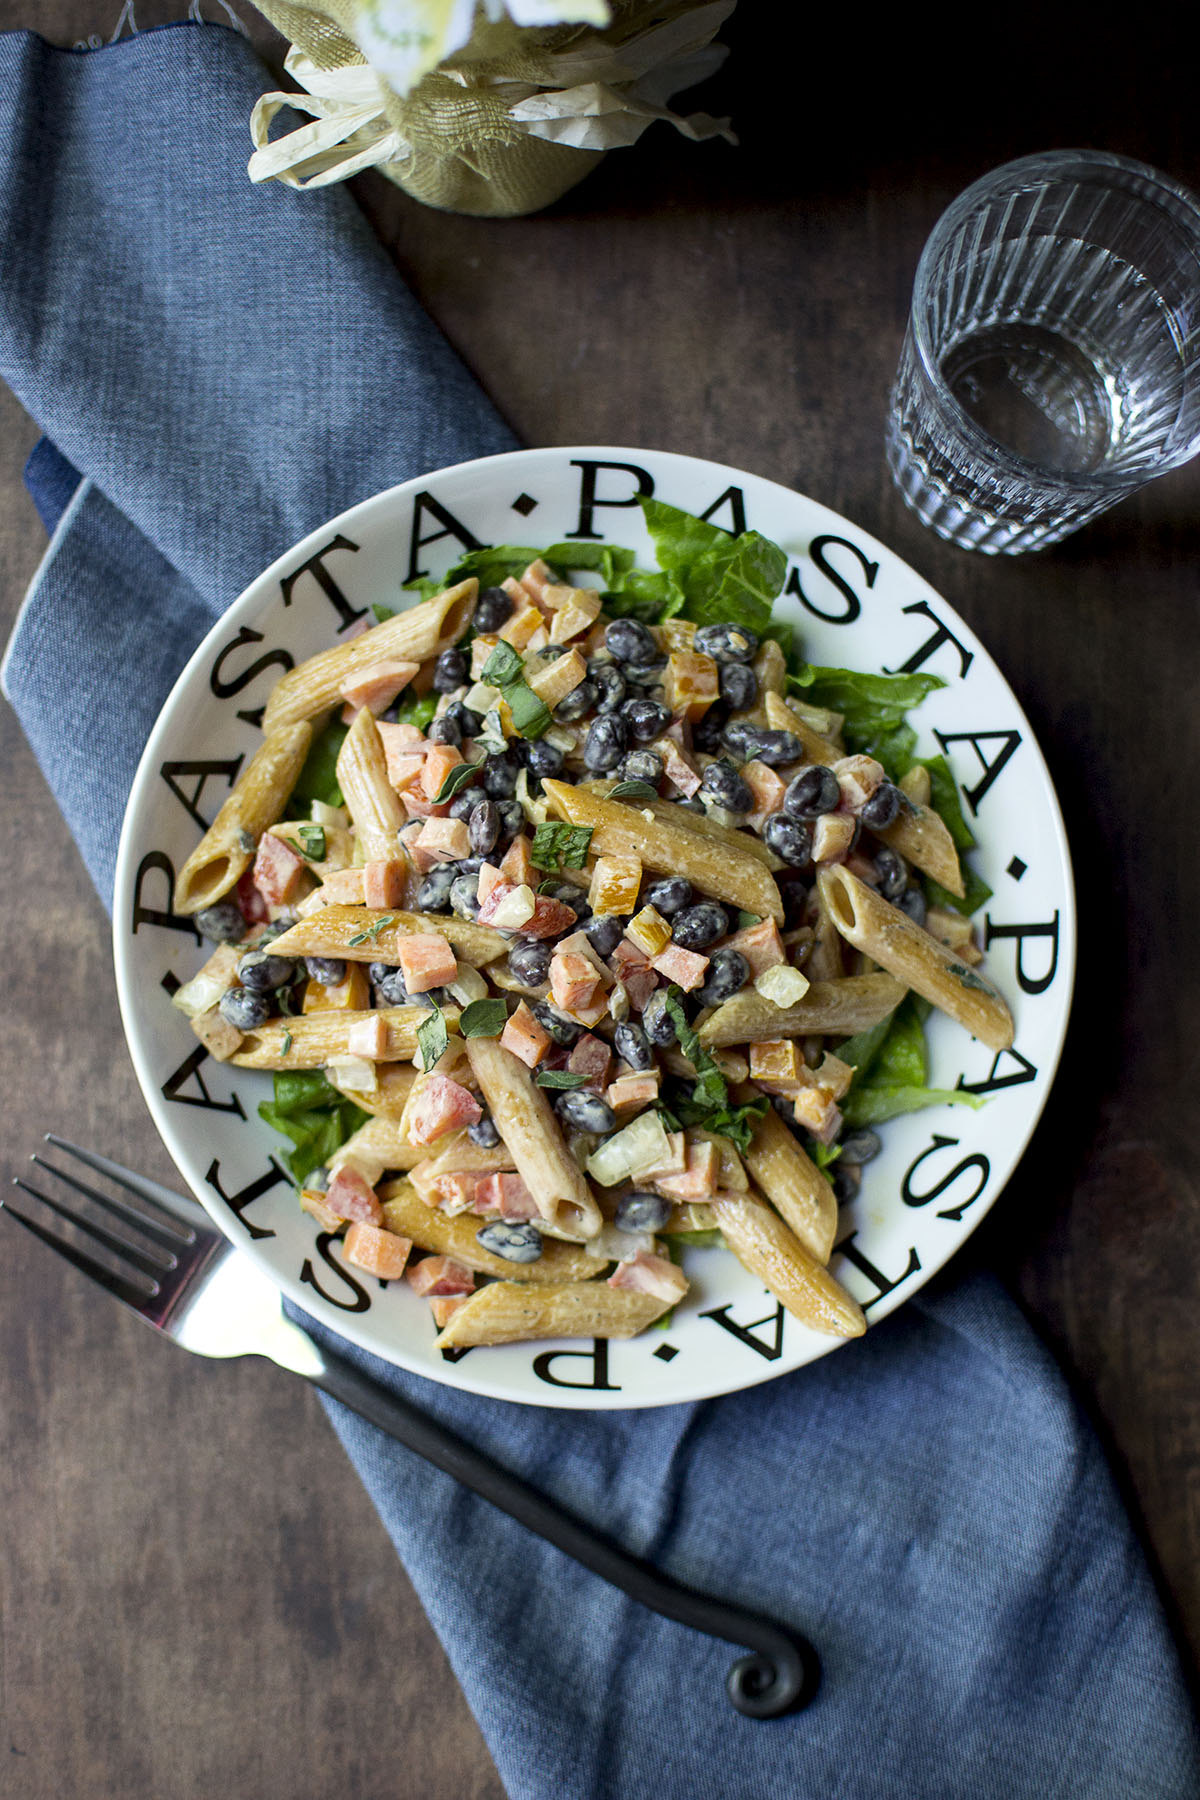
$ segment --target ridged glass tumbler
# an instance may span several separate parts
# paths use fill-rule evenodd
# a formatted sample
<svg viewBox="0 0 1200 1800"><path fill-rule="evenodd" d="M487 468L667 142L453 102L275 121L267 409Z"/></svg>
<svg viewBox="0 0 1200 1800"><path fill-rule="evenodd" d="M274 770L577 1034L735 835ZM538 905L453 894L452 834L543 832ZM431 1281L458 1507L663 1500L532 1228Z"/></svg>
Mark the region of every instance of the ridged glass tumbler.
<svg viewBox="0 0 1200 1800"><path fill-rule="evenodd" d="M952 543L990 553L1019 553L1054 544L1156 476L1190 459L1200 448L1200 202L1172 180L1137 161L1098 151L1056 151L1007 163L969 187L938 221L921 257L887 428L888 464L906 502L924 523Z"/></svg>

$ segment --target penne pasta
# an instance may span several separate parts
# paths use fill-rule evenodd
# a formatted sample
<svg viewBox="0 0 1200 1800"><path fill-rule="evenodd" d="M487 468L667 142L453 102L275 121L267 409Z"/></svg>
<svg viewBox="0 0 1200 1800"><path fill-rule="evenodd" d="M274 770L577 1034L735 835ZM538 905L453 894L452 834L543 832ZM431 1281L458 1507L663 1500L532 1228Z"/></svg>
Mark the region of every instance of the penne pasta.
<svg viewBox="0 0 1200 1800"><path fill-rule="evenodd" d="M297 720L309 719L340 704L342 685L353 675L382 660L422 663L463 634L473 613L479 584L472 577L425 602L410 607L353 639L306 660L284 675L275 687L264 714L264 731L269 732Z"/></svg>
<svg viewBox="0 0 1200 1800"><path fill-rule="evenodd" d="M359 906L330 905L295 923L275 941L275 954L296 957L312 956L348 959L352 961L396 963L400 944L407 936L436 933L447 939L460 960L482 968L507 953L510 943L500 932L446 915L372 909Z"/></svg>
<svg viewBox="0 0 1200 1800"><path fill-rule="evenodd" d="M974 1036L996 1052L1011 1047L1014 1026L1009 1008L991 983L897 908L841 865L820 871L817 881L827 899L835 924L846 940L965 1027Z"/></svg>
<svg viewBox="0 0 1200 1800"><path fill-rule="evenodd" d="M799 709L787 701L779 694L768 691L763 700L767 723L770 728L790 731L801 740L806 762L829 766L844 753L834 742L819 733Z"/></svg>
<svg viewBox="0 0 1200 1800"><path fill-rule="evenodd" d="M876 973L829 981L814 981L805 995L791 1006L781 1008L752 989L746 989L718 1007L697 1027L700 1043L708 1049L735 1044L765 1042L810 1035L851 1036L876 1024L896 1008L908 988L891 974Z"/></svg>
<svg viewBox="0 0 1200 1800"><path fill-rule="evenodd" d="M382 861L408 863L408 856L398 834L406 822L405 810L388 777L386 754L373 715L364 707L358 711L338 753L336 769L338 783L351 816L364 862Z"/></svg>
<svg viewBox="0 0 1200 1800"><path fill-rule="evenodd" d="M407 1062L377 1064L375 1088L368 1093L351 1095L357 1105L374 1116L398 1119L402 1116L408 1095L416 1075L416 1068Z"/></svg>
<svg viewBox="0 0 1200 1800"><path fill-rule="evenodd" d="M642 865L658 872L685 876L696 888L738 908L783 921L784 913L776 883L760 859L743 848L739 835L729 831L720 841L652 812L648 819L640 810L556 780L546 779L542 785L555 814L573 824L592 828L591 854L641 858Z"/></svg>
<svg viewBox="0 0 1200 1800"><path fill-rule="evenodd" d="M474 1037L467 1042L467 1052L473 1072L494 1119L501 1122L505 1139L520 1173L541 1214L549 1223L576 1232L582 1240L595 1235L604 1221L583 1173L568 1150L545 1091L535 1084L531 1070L496 1040Z"/></svg>
<svg viewBox="0 0 1200 1800"><path fill-rule="evenodd" d="M838 1224L838 1208L832 1185L810 1158L776 1112L770 1108L762 1119L755 1124L749 1147L743 1156L747 1169L801 1244L823 1266L829 1263ZM739 1100L753 1097L752 1090L739 1093Z"/></svg>
<svg viewBox="0 0 1200 1800"><path fill-rule="evenodd" d="M484 1221L472 1213L448 1215L422 1201L408 1180L387 1182L378 1190L387 1229L410 1239L417 1248L453 1257L474 1271L516 1282L539 1284L584 1282L610 1267L609 1259L592 1254L584 1245L548 1238L543 1241L542 1255L534 1262L518 1264L499 1257L479 1244L477 1234Z"/></svg>
<svg viewBox="0 0 1200 1800"><path fill-rule="evenodd" d="M375 1185L387 1170L409 1170L428 1156L428 1150L410 1144L401 1117L380 1112L348 1138L330 1159L329 1168L334 1171L348 1161L358 1167L371 1185Z"/></svg>
<svg viewBox="0 0 1200 1800"><path fill-rule="evenodd" d="M386 1048L374 1061L412 1059L418 1048L417 1029L430 1015L426 1008L414 1006L354 1011L327 1010L270 1020L260 1027L244 1033L242 1047L228 1060L242 1068L277 1070L303 1070L323 1067L330 1059L352 1056L348 1041L353 1026L381 1019L386 1027ZM458 1010L448 1009L443 1013L448 1025L457 1024Z"/></svg>
<svg viewBox="0 0 1200 1800"><path fill-rule="evenodd" d="M652 812L657 819L690 831L712 845L732 846L738 851L751 855L773 872L784 867L782 859L773 853L761 838L745 832L735 832L704 814L684 812L673 802L660 799L638 802L638 812L644 808ZM610 781L581 783L577 789L606 798L617 783Z"/></svg>
<svg viewBox="0 0 1200 1800"><path fill-rule="evenodd" d="M963 898L965 891L959 856L947 826L937 812L910 799L892 825L879 831L879 837L908 861L958 898Z"/></svg>
<svg viewBox="0 0 1200 1800"><path fill-rule="evenodd" d="M749 1195L725 1198L715 1209L721 1231L736 1256L801 1323L816 1331L845 1338L863 1335L867 1323L860 1307L765 1203Z"/></svg>
<svg viewBox="0 0 1200 1800"><path fill-rule="evenodd" d="M629 1338L644 1330L675 1303L670 1300L637 1290L609 1288L605 1283L572 1282L537 1285L500 1280L477 1290L456 1310L436 1342L439 1349L560 1338Z"/></svg>
<svg viewBox="0 0 1200 1800"><path fill-rule="evenodd" d="M312 729L306 722L295 722L268 733L220 809L214 821L180 871L174 890L174 910L188 916L214 904L231 890L253 862L260 837L281 817L303 766L311 742Z"/></svg>

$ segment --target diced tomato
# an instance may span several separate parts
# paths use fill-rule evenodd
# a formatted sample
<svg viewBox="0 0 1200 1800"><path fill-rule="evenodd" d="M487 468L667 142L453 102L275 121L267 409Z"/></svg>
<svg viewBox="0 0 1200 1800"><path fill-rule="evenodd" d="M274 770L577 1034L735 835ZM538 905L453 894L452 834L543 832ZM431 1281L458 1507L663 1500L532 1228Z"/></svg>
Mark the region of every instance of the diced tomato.
<svg viewBox="0 0 1200 1800"><path fill-rule="evenodd" d="M463 1264L446 1255L431 1255L423 1257L418 1263L408 1265L406 1279L416 1292L424 1297L464 1295L473 1291L475 1284L475 1274Z"/></svg>
<svg viewBox="0 0 1200 1800"><path fill-rule="evenodd" d="M574 1011L591 1003L600 984L600 978L591 962L580 954L555 952L550 965L550 985L555 1004L567 1011Z"/></svg>
<svg viewBox="0 0 1200 1800"><path fill-rule="evenodd" d="M609 968L625 987L632 1008L638 1012L642 1011L658 984L658 975L643 952L628 939L622 938L609 960Z"/></svg>
<svg viewBox="0 0 1200 1800"><path fill-rule="evenodd" d="M640 1249L632 1259L620 1263L613 1275L608 1278L607 1285L615 1289L628 1289L646 1292L667 1301L676 1302L686 1294L689 1284L682 1270L667 1259Z"/></svg>
<svg viewBox="0 0 1200 1800"><path fill-rule="evenodd" d="M249 868L240 878L235 889L235 896L240 909L248 924L263 923L269 922L270 914L264 897L255 885L253 868Z"/></svg>
<svg viewBox="0 0 1200 1800"><path fill-rule="evenodd" d="M558 936L575 922L576 914L564 903L554 900L547 896L535 896L535 909L530 918L519 926L510 928L519 931L521 935L539 938ZM489 925L495 917L501 901L519 885L507 881L498 875L481 904L478 923Z"/></svg>
<svg viewBox="0 0 1200 1800"><path fill-rule="evenodd" d="M421 1192L428 1204L435 1206L449 1215L475 1209L476 1193L479 1177L471 1171L438 1174L429 1185L429 1192ZM422 1191L422 1184L414 1173L414 1186Z"/></svg>
<svg viewBox="0 0 1200 1800"><path fill-rule="evenodd" d="M509 1018L499 1038L501 1046L512 1053L530 1068L538 1066L551 1040L537 1020L523 999Z"/></svg>
<svg viewBox="0 0 1200 1800"><path fill-rule="evenodd" d="M747 927L729 937L722 947L736 950L744 956L749 964L752 978L786 961L786 953L777 925L773 919L765 919L753 926Z"/></svg>
<svg viewBox="0 0 1200 1800"><path fill-rule="evenodd" d="M499 1211L501 1217L508 1221L519 1222L537 1218L539 1210L530 1191L519 1174L512 1172L498 1172L481 1176L476 1191L476 1210Z"/></svg>
<svg viewBox="0 0 1200 1800"><path fill-rule="evenodd" d="M589 1032L580 1037L571 1049L566 1066L570 1072L584 1075L587 1085L601 1091L607 1082L612 1058L610 1046L602 1039Z"/></svg>
<svg viewBox="0 0 1200 1800"><path fill-rule="evenodd" d="M254 884L269 905L283 905L296 898L306 885L308 866L306 859L288 843L268 832L260 839L253 867Z"/></svg>
<svg viewBox="0 0 1200 1800"><path fill-rule="evenodd" d="M670 944L651 960L653 968L669 982L676 984L685 991L692 991L702 985L709 963L708 957L675 944Z"/></svg>
<svg viewBox="0 0 1200 1800"><path fill-rule="evenodd" d="M446 939L436 933L419 933L402 938L395 953L403 973L404 983L410 994L422 993L455 980L457 973L457 961L453 948Z"/></svg>
<svg viewBox="0 0 1200 1800"><path fill-rule="evenodd" d="M417 1145L428 1145L449 1132L478 1122L482 1115L482 1107L473 1094L451 1078L434 1074L425 1081L414 1105L408 1127L410 1141Z"/></svg>
<svg viewBox="0 0 1200 1800"><path fill-rule="evenodd" d="M392 1232L360 1221L350 1225L343 1243L343 1258L356 1267L385 1280L397 1279L403 1275L412 1247L412 1240Z"/></svg>
<svg viewBox="0 0 1200 1800"><path fill-rule="evenodd" d="M347 1163L334 1176L325 1195L326 1206L337 1218L379 1226L383 1217L381 1205L374 1190L357 1169Z"/></svg>

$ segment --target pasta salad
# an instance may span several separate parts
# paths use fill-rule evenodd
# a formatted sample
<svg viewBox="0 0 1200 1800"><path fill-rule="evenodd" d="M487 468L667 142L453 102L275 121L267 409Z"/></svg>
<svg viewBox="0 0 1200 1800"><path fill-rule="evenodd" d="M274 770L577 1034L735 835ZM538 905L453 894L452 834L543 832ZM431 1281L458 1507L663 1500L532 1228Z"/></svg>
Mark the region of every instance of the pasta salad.
<svg viewBox="0 0 1200 1800"><path fill-rule="evenodd" d="M404 610L389 610L282 676L265 707L262 743L179 876L175 904L216 948L174 999L212 1056L275 1075L262 1117L287 1137L300 1204L351 1265L427 1298L441 1349L566 1336L629 1337L661 1319L687 1294L684 1246L727 1247L806 1326L841 1338L861 1334L864 1314L829 1270L840 1208L881 1144L875 1128L900 1111L974 1096L927 1086L922 1020L936 1006L994 1050L1012 1044L1012 1016L981 964L969 917L988 892L960 858L972 841L945 761L919 758L908 715L939 679L812 667L771 611L788 571L784 551L752 531L734 535L653 499L641 501L660 567L639 569L630 551L595 543L474 550Z"/></svg>

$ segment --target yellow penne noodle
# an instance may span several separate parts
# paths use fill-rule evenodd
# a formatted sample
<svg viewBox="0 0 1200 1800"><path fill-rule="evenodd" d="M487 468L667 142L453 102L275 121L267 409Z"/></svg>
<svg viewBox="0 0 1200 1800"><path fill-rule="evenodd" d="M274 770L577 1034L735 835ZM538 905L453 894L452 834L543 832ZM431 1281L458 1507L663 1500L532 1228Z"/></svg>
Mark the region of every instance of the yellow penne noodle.
<svg viewBox="0 0 1200 1800"><path fill-rule="evenodd" d="M735 1255L801 1323L818 1332L846 1338L862 1335L867 1325L860 1306L798 1240L783 1221L763 1202L747 1194L723 1200L715 1209L719 1226Z"/></svg>
<svg viewBox="0 0 1200 1800"><path fill-rule="evenodd" d="M308 719L340 703L342 685L355 674L380 661L411 661L420 664L462 635L473 613L478 585L473 577L424 602L406 609L354 639L313 656L283 676L270 696L264 717L264 730L269 731L296 719Z"/></svg>
<svg viewBox="0 0 1200 1800"><path fill-rule="evenodd" d="M545 1238L541 1257L531 1263L517 1264L491 1253L478 1242L477 1233L485 1221L471 1212L448 1216L421 1199L409 1181L401 1180L385 1183L379 1190L387 1228L411 1239L417 1248L454 1257L472 1270L511 1281L536 1284L584 1282L611 1267L609 1260L591 1254L583 1245Z"/></svg>
<svg viewBox="0 0 1200 1800"><path fill-rule="evenodd" d="M888 845L958 898L962 898L965 891L959 856L949 831L938 812L910 800L908 807L903 807L893 824L877 834Z"/></svg>
<svg viewBox="0 0 1200 1800"><path fill-rule="evenodd" d="M853 1035L876 1024L898 1005L908 986L890 974L869 974L832 981L814 981L805 995L793 1005L781 1009L752 989L746 989L714 1010L697 1029L701 1043L710 1050L725 1045L770 1041L808 1035Z"/></svg>
<svg viewBox="0 0 1200 1800"><path fill-rule="evenodd" d="M180 870L174 893L174 910L187 916L211 905L229 892L253 862L260 837L280 818L305 761L312 738L311 726L299 721L269 732L222 806L213 823Z"/></svg>
<svg viewBox="0 0 1200 1800"><path fill-rule="evenodd" d="M539 1285L500 1280L476 1291L456 1310L436 1342L439 1349L567 1337L630 1338L645 1329L675 1302L631 1289L612 1289L604 1283L562 1283Z"/></svg>
<svg viewBox="0 0 1200 1800"><path fill-rule="evenodd" d="M754 1125L750 1146L744 1154L745 1166L800 1242L821 1265L829 1263L838 1224L837 1200L830 1182L807 1155L795 1137L774 1110L769 1108L765 1116ZM738 1099L750 1097L739 1093Z"/></svg>
<svg viewBox="0 0 1200 1800"><path fill-rule="evenodd" d="M767 723L770 728L791 731L801 740L805 761L829 766L842 755L841 749L832 741L818 732L798 708L788 703L780 694L769 692L763 697Z"/></svg>
<svg viewBox="0 0 1200 1800"><path fill-rule="evenodd" d="M388 779L386 754L374 718L366 707L359 710L341 746L336 763L337 780L353 822L364 861L409 861L397 834L406 822L405 809Z"/></svg>
<svg viewBox="0 0 1200 1800"><path fill-rule="evenodd" d="M497 1041L478 1037L468 1040L467 1051L473 1072L494 1119L499 1123L518 1170L544 1218L587 1239L601 1229L603 1218L581 1170L569 1152L546 1092L535 1084L531 1070Z"/></svg>
<svg viewBox="0 0 1200 1800"><path fill-rule="evenodd" d="M842 866L821 870L817 879L826 897L835 923L846 940L965 1027L975 1037L995 1051L1011 1047L1014 1024L1008 1006L992 985L902 912Z"/></svg>
<svg viewBox="0 0 1200 1800"><path fill-rule="evenodd" d="M405 1061L377 1065L375 1088L365 1095L356 1093L351 1096L357 1105L376 1116L398 1119L402 1116L409 1092L416 1075L415 1067Z"/></svg>
<svg viewBox="0 0 1200 1800"><path fill-rule="evenodd" d="M686 876L697 889L733 906L782 921L784 915L778 889L770 873L759 858L742 847L741 834L730 833L720 842L654 813L648 818L638 809L561 782L547 779L542 785L555 815L574 824L593 828L590 851L593 856L638 857L644 866L659 872Z"/></svg>
<svg viewBox="0 0 1200 1800"><path fill-rule="evenodd" d="M376 1061L411 1059L417 1050L417 1028L431 1016L427 1009L415 1006L342 1012L331 1010L270 1020L255 1030L244 1033L242 1047L228 1060L240 1067L275 1070L303 1070L323 1067L331 1058L352 1056L347 1040L354 1025L383 1019L387 1033L386 1047ZM448 1009L443 1012L448 1024L457 1023L458 1013Z"/></svg>
<svg viewBox="0 0 1200 1800"><path fill-rule="evenodd" d="M706 815L683 812L675 802L661 799L638 802L636 811L649 810L658 819L699 836L709 844L723 847L732 845L736 851L752 856L766 868L775 871L784 867L782 859L772 852L760 837L748 832L732 830ZM606 797L617 782L609 781L577 783L577 790ZM712 758L700 758L702 762L716 760Z"/></svg>
<svg viewBox="0 0 1200 1800"><path fill-rule="evenodd" d="M386 1170L408 1171L428 1156L428 1148L414 1146L409 1141L401 1118L380 1112L343 1143L330 1160L331 1170L350 1162L359 1168L371 1185L375 1185Z"/></svg>
<svg viewBox="0 0 1200 1800"><path fill-rule="evenodd" d="M356 906L328 906L293 925L274 942L273 951L276 955L329 957L365 962L397 963L400 943L409 935L438 934L446 938L460 960L480 968L508 953L509 942L500 932L446 915L372 909Z"/></svg>

